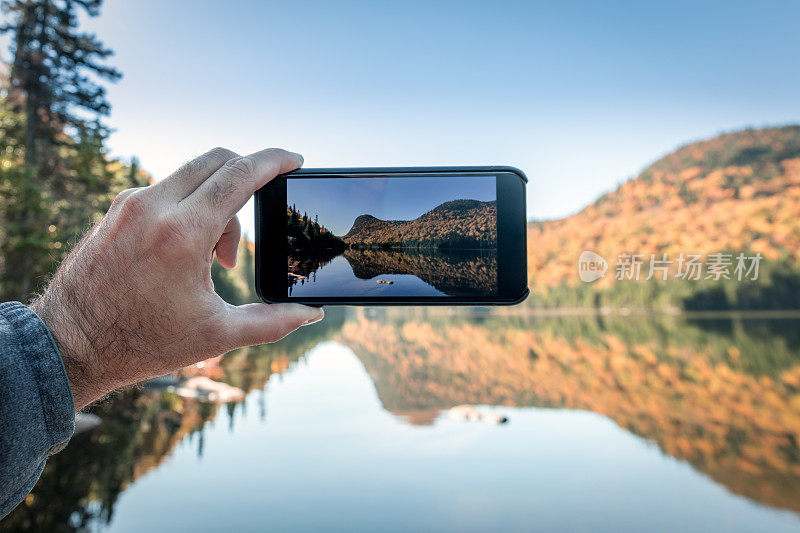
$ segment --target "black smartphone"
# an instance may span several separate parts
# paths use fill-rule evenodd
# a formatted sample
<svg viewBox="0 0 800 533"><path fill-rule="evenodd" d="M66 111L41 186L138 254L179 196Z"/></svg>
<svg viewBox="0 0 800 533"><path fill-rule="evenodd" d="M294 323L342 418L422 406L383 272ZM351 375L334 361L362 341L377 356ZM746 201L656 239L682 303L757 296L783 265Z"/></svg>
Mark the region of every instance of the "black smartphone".
<svg viewBox="0 0 800 533"><path fill-rule="evenodd" d="M258 294L265 302L294 302L312 305L470 305L515 304L527 297L525 186L528 180L522 171L511 167L485 167L449 167L300 169L277 177L255 193L256 265L255 280Z"/></svg>

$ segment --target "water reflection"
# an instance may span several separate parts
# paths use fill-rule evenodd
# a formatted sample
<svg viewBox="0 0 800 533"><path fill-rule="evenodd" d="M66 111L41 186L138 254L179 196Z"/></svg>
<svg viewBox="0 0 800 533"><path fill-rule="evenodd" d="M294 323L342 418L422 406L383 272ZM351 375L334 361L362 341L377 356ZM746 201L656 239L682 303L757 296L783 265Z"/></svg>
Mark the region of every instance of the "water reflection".
<svg viewBox="0 0 800 533"><path fill-rule="evenodd" d="M352 266L344 256L338 256L311 273L305 278L293 278L290 273L289 296L300 297L337 296L345 296L376 297L398 295L410 297L444 296L443 293L413 274L389 273L362 278L355 276Z"/></svg>
<svg viewBox="0 0 800 533"><path fill-rule="evenodd" d="M800 511L800 454L797 449L800 432L800 357L792 332L799 325L794 321L773 321L764 336L754 335L765 327L762 320L749 327L747 321L735 321L728 333L672 317L615 320L601 317L561 318L533 321L503 317L488 317L480 324L458 318L394 319L390 310L383 320L359 320L346 323L340 337L358 353L376 384L384 408L401 412L437 409L463 403L584 409L604 414L632 433L654 441L667 454L687 461L736 492L763 503ZM773 334L775 330L785 331L785 336Z"/></svg>
<svg viewBox="0 0 800 533"><path fill-rule="evenodd" d="M466 297L490 296L497 293L497 249L347 249L340 253L327 250L295 252L288 259L289 266L288 283L290 296L398 296L415 297L444 295Z"/></svg>
<svg viewBox="0 0 800 533"><path fill-rule="evenodd" d="M516 527L620 526L635 523L637 498L655 522L697 529L724 515L733 527L796 527L799 521L771 508L800 512L800 348L797 319L754 320L739 316L715 320L677 317L539 317L518 313L421 309L329 310L327 319L273 346L240 350L195 372L252 392L245 402L219 406L161 393L128 391L96 411L104 422L51 460L32 497L2 523L13 529L50 529L66 524L72 529L106 523L119 527L159 506L147 493L164 494L165 488L180 486L184 502L204 497L203 484L184 486L193 467L209 482L223 480L248 488L237 492L238 507L223 496L188 518L173 508L183 522L231 506L245 524L255 524L267 508L276 524L310 525L288 511L301 503L332 512L319 519L337 524L361 500L361 524L406 518L404 505L415 504L421 525L437 527L459 523L459 516L450 511L457 502L483 502L503 511L494 522ZM441 416L441 411L461 404L490 406L510 419L509 425L469 424ZM578 488L582 479L594 489L609 482L612 495L596 508L597 493ZM581 509L589 522L577 524L568 509ZM562 514L560 519L538 503L548 499ZM114 517L121 493L126 520ZM285 507L259 504L268 495ZM160 464L172 454L181 468ZM607 418L579 416L578 411L590 411ZM463 523L477 529L481 517Z"/></svg>

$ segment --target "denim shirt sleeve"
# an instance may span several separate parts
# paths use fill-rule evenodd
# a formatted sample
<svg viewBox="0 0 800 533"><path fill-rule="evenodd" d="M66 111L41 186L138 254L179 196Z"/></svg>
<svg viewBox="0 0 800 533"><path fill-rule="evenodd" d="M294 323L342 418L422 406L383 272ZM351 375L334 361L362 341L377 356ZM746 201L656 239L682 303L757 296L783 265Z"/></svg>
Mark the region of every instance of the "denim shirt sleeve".
<svg viewBox="0 0 800 533"><path fill-rule="evenodd" d="M0 303L0 518L8 514L31 491L42 472L48 456L63 449L74 432L74 406L72 394L62 359L46 326L36 314L20 302Z"/></svg>

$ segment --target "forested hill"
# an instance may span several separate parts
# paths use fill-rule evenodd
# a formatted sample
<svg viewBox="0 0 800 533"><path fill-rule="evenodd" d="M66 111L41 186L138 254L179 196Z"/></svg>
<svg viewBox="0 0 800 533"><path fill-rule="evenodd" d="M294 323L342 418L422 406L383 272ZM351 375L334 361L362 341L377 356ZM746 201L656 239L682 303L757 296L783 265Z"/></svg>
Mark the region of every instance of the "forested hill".
<svg viewBox="0 0 800 533"><path fill-rule="evenodd" d="M330 249L342 250L346 247L340 238L336 236L320 223L315 215L314 220L309 217L307 213L300 214L298 210L294 207L287 206L287 238L290 249L295 250Z"/></svg>
<svg viewBox="0 0 800 533"><path fill-rule="evenodd" d="M461 247L492 248L496 247L496 233L497 217L495 201L483 202L475 200L461 199L443 203L414 220L406 221L391 220L385 221L370 215L362 215L356 218L351 229L342 239L353 248L388 247L392 248L415 247Z"/></svg>
<svg viewBox="0 0 800 533"><path fill-rule="evenodd" d="M704 305L719 308L798 308L800 298L800 125L730 133L684 146L655 162L639 175L576 214L565 219L531 223L528 230L528 257L531 288L541 305L617 305L631 303L653 304L658 302L681 305L681 301L703 292ZM681 253L706 255L720 252L760 254L765 258L758 282L751 284L720 282L643 282L615 280L614 265L621 254L665 254L674 261ZM581 282L577 273L578 256L585 250L597 252L610 263L610 272L591 286Z"/></svg>

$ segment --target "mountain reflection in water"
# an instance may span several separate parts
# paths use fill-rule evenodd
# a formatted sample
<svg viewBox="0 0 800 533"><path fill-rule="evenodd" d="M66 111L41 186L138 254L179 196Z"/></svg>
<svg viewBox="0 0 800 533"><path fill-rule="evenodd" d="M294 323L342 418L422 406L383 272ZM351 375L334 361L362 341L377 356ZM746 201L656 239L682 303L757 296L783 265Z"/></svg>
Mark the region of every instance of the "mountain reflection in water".
<svg viewBox="0 0 800 533"><path fill-rule="evenodd" d="M239 350L210 365L192 370L250 392L245 402L218 406L163 393L130 390L94 410L104 421L92 431L76 436L64 452L52 457L34 493L1 524L9 529L34 530L108 528L247 526L376 528L386 523L435 528L643 528L653 524L682 529L720 528L773 530L800 528L800 337L798 319L755 320L736 316L714 320L677 317L537 317L524 307L501 310L394 309L330 310L324 322L304 328L275 345ZM509 417L511 423L501 426L453 421L439 412L461 404L482 405Z"/></svg>
<svg viewBox="0 0 800 533"><path fill-rule="evenodd" d="M414 249L392 250L370 249L348 249L341 253L325 250L294 252L289 258L289 270L288 283L290 296L381 296L388 295L411 296L429 296L488 297L497 293L497 252L493 249ZM377 278L393 282L377 287Z"/></svg>

